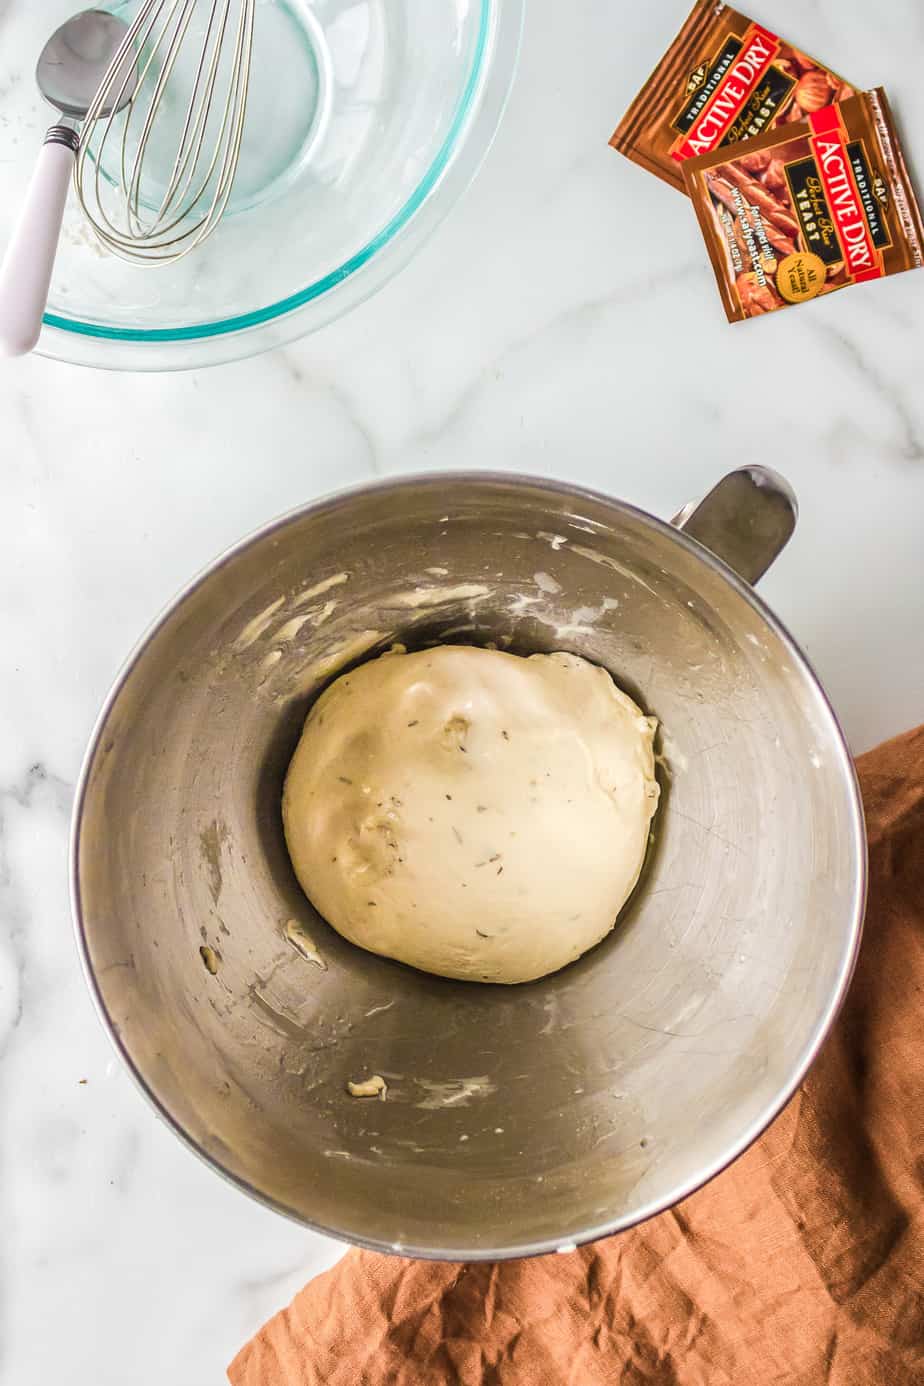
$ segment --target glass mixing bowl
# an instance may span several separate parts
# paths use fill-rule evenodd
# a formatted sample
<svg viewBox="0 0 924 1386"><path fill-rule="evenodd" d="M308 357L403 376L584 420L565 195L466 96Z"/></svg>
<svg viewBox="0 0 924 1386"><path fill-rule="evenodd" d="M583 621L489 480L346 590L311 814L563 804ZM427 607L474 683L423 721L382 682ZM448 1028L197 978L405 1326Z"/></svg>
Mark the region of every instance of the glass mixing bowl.
<svg viewBox="0 0 924 1386"><path fill-rule="evenodd" d="M81 364L122 369L174 369L196 367L256 354L309 333L369 296L410 258L469 183L492 141L512 82L526 0L257 0L247 126L231 203L216 233L194 253L171 267L139 268L104 253L71 197L38 350L41 354ZM42 132L55 118L36 93L31 67L49 33L78 7L73 0L53 0L41 6L14 0L0 14L0 49L18 55L5 74L5 161L0 162L0 245L6 241L23 198ZM156 157L170 159L171 123L167 118ZM138 0L105 7L130 18Z"/></svg>

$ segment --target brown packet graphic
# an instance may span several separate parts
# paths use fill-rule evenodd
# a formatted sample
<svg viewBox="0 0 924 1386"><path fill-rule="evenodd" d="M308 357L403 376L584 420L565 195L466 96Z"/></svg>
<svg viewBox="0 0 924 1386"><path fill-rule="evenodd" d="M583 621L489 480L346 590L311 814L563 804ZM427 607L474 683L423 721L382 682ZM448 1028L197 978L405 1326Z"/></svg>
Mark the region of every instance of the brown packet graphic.
<svg viewBox="0 0 924 1386"><path fill-rule="evenodd" d="M687 21L618 126L610 141L613 147L683 192L682 162L688 159L760 134L853 95L855 90L824 66L783 41L771 31L717 0L697 0Z"/></svg>
<svg viewBox="0 0 924 1386"><path fill-rule="evenodd" d="M685 163L684 175L707 245L729 322L743 321L857 283L921 266L924 261L924 226L884 91L877 89L815 112L801 121Z"/></svg>

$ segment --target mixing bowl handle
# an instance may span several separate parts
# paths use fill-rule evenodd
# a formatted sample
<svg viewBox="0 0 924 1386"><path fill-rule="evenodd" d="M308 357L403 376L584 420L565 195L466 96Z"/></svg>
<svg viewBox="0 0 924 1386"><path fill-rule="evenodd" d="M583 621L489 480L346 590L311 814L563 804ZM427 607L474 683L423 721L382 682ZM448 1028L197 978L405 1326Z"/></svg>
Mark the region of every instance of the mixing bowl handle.
<svg viewBox="0 0 924 1386"><path fill-rule="evenodd" d="M728 473L700 502L690 502L671 522L712 552L750 584L755 584L769 568L793 534L798 514L798 504L792 488L780 474L768 468L754 465Z"/></svg>

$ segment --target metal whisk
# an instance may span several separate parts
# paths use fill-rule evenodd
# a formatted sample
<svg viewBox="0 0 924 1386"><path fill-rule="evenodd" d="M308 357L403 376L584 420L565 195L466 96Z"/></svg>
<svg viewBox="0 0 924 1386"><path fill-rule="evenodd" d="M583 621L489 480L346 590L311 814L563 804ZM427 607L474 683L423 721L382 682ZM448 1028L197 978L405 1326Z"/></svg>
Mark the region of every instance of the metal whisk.
<svg viewBox="0 0 924 1386"><path fill-rule="evenodd" d="M101 242L118 257L142 266L170 264L190 253L214 231L228 203L239 159L247 106L256 0L143 0L88 109L75 165L75 185L80 204ZM135 82L126 106L124 98Z"/></svg>

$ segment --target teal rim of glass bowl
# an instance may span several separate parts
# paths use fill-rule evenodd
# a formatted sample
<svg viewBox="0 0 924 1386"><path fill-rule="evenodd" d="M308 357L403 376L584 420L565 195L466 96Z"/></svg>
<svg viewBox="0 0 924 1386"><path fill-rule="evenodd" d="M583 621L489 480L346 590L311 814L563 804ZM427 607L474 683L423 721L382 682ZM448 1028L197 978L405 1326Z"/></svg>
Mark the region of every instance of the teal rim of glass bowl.
<svg viewBox="0 0 924 1386"><path fill-rule="evenodd" d="M479 27L471 69L448 133L432 164L411 196L385 226L360 250L337 268L304 289L264 308L241 315L188 327L145 329L108 327L92 324L46 312L42 320L45 325L86 337L139 342L179 342L219 336L261 325L307 304L343 282L363 267L407 225L429 195L447 167L474 100L487 49L490 21L491 0L481 0Z"/></svg>

